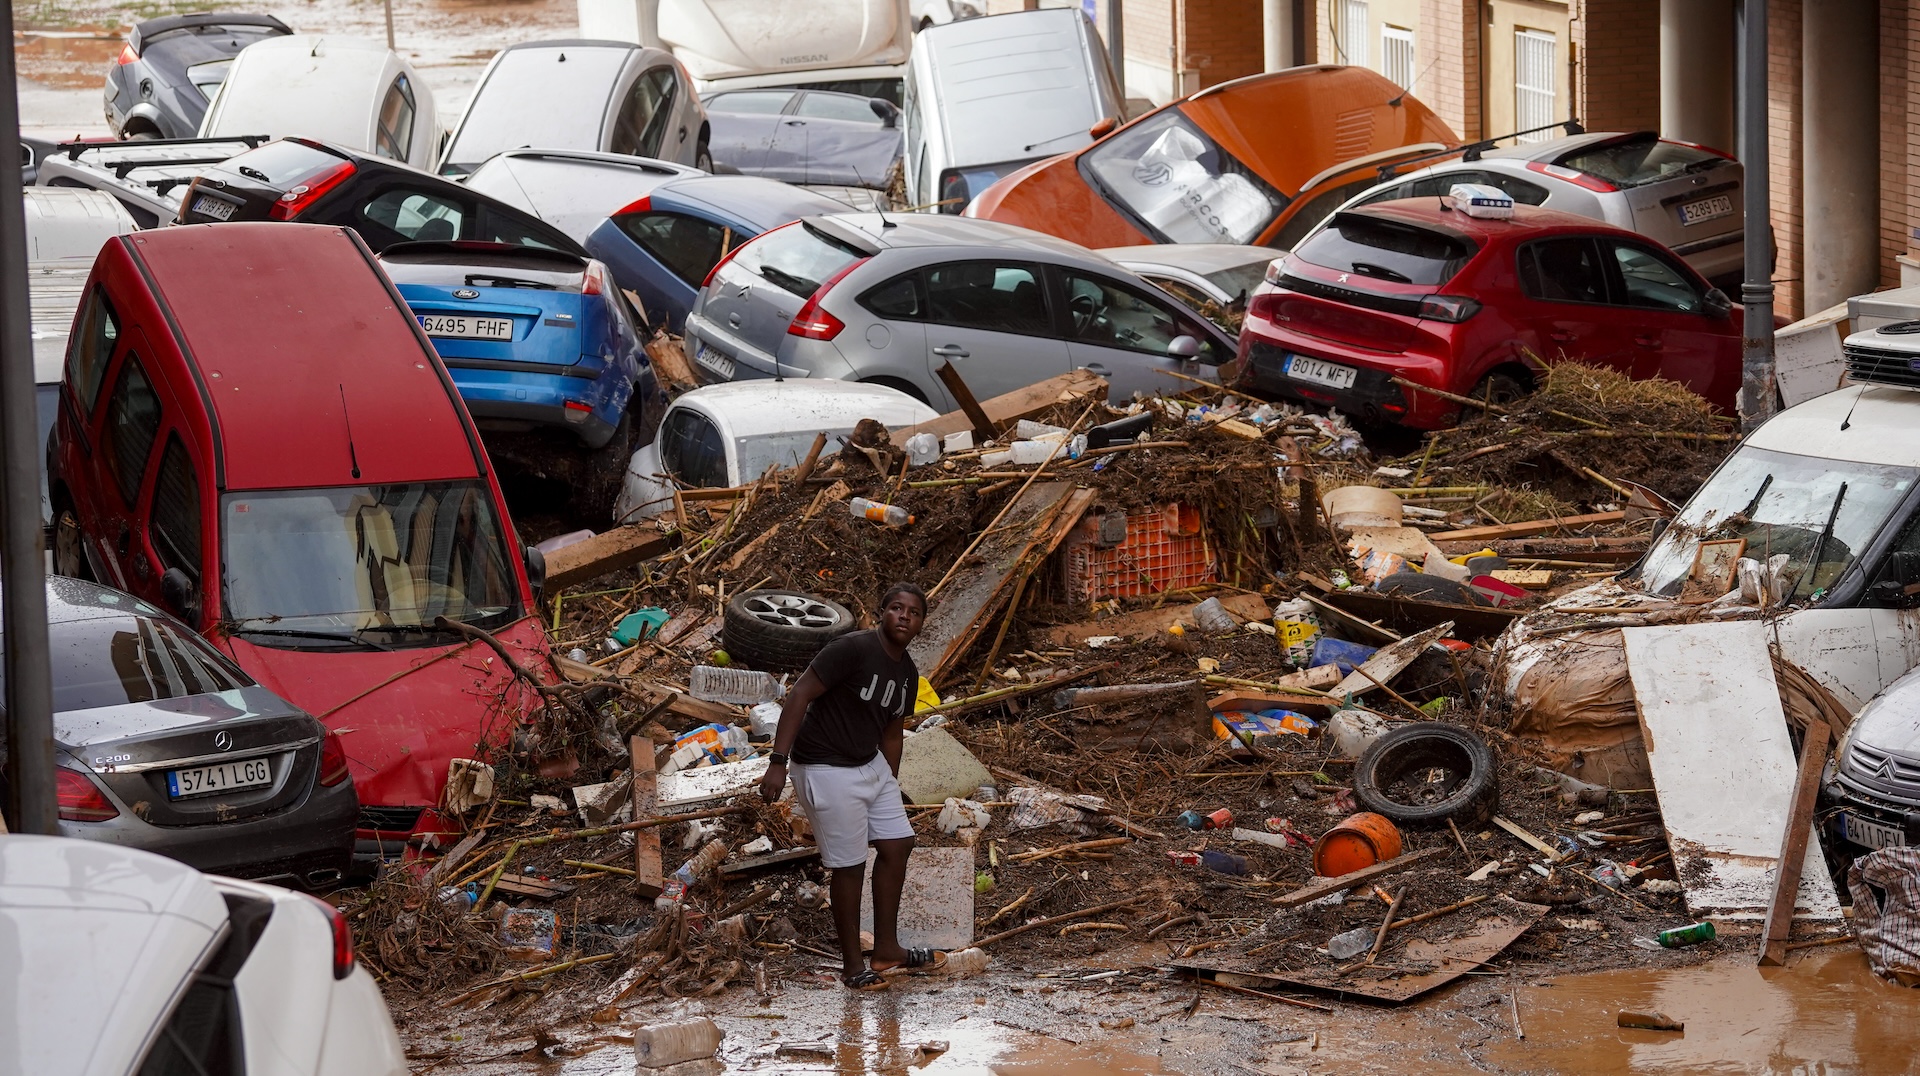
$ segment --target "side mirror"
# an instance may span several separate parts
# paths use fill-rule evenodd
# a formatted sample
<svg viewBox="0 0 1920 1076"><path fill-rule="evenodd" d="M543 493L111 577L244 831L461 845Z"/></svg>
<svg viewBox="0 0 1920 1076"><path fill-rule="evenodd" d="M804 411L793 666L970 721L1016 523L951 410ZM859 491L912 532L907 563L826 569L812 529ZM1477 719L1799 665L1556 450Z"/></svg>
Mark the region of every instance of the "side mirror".
<svg viewBox="0 0 1920 1076"><path fill-rule="evenodd" d="M160 588L163 603L183 620L192 625L198 625L200 609L196 588L186 573L181 568L169 568L161 575Z"/></svg>
<svg viewBox="0 0 1920 1076"><path fill-rule="evenodd" d="M1702 304L1704 312L1717 319L1725 319L1730 317L1733 304L1726 294L1718 288L1712 288L1704 295Z"/></svg>
<svg viewBox="0 0 1920 1076"><path fill-rule="evenodd" d="M871 98L868 103L873 112L881 119L883 128L891 129L896 127L902 111L891 102L883 98Z"/></svg>
<svg viewBox="0 0 1920 1076"><path fill-rule="evenodd" d="M1908 608L1920 603L1920 551L1898 550L1889 554L1870 590L1876 604L1901 608Z"/></svg>
<svg viewBox="0 0 1920 1076"><path fill-rule="evenodd" d="M1108 116L1101 119L1093 124L1089 130L1090 136L1097 140L1114 131L1118 126L1118 121L1116 117Z"/></svg>
<svg viewBox="0 0 1920 1076"><path fill-rule="evenodd" d="M541 599L545 585L547 568L544 553L534 546L529 545L524 548L525 563L530 586L537 601Z"/></svg>
<svg viewBox="0 0 1920 1076"><path fill-rule="evenodd" d="M1181 335L1171 339L1166 350L1169 355L1190 361L1195 360L1199 355L1201 348L1199 341L1191 335Z"/></svg>

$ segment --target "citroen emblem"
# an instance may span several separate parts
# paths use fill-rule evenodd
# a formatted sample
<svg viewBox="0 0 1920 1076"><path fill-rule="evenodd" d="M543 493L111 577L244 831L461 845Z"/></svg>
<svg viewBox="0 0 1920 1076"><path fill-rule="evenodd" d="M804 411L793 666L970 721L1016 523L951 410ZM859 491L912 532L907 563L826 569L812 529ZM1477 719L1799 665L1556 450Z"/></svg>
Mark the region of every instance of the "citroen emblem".
<svg viewBox="0 0 1920 1076"><path fill-rule="evenodd" d="M216 748L222 751L230 750L233 745L233 741L231 733L227 731L220 731L215 733L214 738L214 744Z"/></svg>
<svg viewBox="0 0 1920 1076"><path fill-rule="evenodd" d="M453 289L452 294L455 298L466 300L474 299L478 297L479 293L476 289L464 288Z"/></svg>
<svg viewBox="0 0 1920 1076"><path fill-rule="evenodd" d="M1894 764L1892 759L1890 757L1882 759L1875 771L1876 776L1882 780L1892 781L1894 774Z"/></svg>

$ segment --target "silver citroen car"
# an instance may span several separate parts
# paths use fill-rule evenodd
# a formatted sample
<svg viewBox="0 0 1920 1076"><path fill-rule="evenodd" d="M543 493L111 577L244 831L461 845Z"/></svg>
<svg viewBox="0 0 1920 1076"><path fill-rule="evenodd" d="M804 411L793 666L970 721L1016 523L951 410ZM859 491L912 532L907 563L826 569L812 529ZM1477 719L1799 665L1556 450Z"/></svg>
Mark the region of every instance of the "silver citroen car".
<svg viewBox="0 0 1920 1076"><path fill-rule="evenodd" d="M1235 356L1235 340L1201 316L1118 264L1071 242L1005 224L946 215L874 213L811 217L771 230L735 248L708 276L685 325L685 344L695 363L714 381L777 377L830 378L891 386L944 410L957 406L936 371L950 362L976 398L987 399L1081 367L1106 376L1115 399L1188 387L1187 377L1219 381L1218 367Z"/></svg>

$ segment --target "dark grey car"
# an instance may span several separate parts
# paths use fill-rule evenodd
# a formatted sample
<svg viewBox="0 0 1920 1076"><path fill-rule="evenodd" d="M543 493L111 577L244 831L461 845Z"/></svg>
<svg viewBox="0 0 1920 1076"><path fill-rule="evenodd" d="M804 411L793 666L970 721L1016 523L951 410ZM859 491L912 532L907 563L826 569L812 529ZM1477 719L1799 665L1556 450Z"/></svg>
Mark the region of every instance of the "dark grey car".
<svg viewBox="0 0 1920 1076"><path fill-rule="evenodd" d="M207 872L319 887L339 880L349 867L359 803L338 741L316 719L257 684L186 625L132 595L75 579L52 576L47 583L60 834L135 847L174 858Z"/></svg>
<svg viewBox="0 0 1920 1076"><path fill-rule="evenodd" d="M1065 240L997 222L924 213L813 216L766 232L740 247L713 269L685 322L685 347L695 362L720 381L760 377L824 377L888 385L945 410L957 406L935 371L950 361L978 399L999 395L1081 367L1109 378L1111 396L1180 391L1194 378L1218 380L1218 366L1234 358L1237 342L1209 321L1106 257Z"/></svg>
<svg viewBox="0 0 1920 1076"><path fill-rule="evenodd" d="M106 121L116 136L127 139L194 138L212 99L225 78L233 57L246 47L267 38L292 34L292 30L272 15L212 12L161 17L136 24L106 77L103 104Z"/></svg>

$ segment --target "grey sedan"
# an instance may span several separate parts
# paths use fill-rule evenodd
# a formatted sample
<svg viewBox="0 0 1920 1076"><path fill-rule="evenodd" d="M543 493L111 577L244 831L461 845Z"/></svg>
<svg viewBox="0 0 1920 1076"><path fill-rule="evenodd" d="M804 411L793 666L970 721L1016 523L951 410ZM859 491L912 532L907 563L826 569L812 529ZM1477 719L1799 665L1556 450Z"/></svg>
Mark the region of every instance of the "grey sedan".
<svg viewBox="0 0 1920 1076"><path fill-rule="evenodd" d="M1218 380L1217 366L1233 359L1236 342L1210 322L1110 260L1064 240L996 222L931 214L847 214L805 218L747 241L714 269L686 321L686 349L709 376L721 381L760 377L824 377L888 385L945 409L956 405L936 371L950 361L978 399L1009 392L1079 367L1107 376L1114 397L1183 389L1191 378Z"/></svg>
<svg viewBox="0 0 1920 1076"><path fill-rule="evenodd" d="M337 883L350 866L358 802L339 743L316 719L257 684L186 625L131 595L75 579L53 576L47 583L60 835L136 847L173 858L205 871L312 887Z"/></svg>

